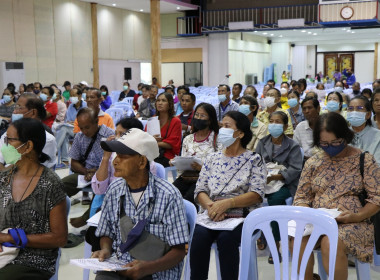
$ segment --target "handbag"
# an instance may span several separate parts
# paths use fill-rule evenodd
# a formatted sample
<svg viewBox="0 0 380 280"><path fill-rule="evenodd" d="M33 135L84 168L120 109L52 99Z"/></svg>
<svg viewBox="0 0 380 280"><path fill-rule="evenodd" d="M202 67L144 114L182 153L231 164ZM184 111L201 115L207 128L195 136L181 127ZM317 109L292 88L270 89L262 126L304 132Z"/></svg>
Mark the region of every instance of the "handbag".
<svg viewBox="0 0 380 280"><path fill-rule="evenodd" d="M24 248L27 244L27 240L26 235L23 229L17 228L7 228L2 231L2 233L7 233L11 235L15 243L15 244L7 242L2 243L2 252L0 252L0 269L2 268L13 261L18 255L20 248Z"/></svg>
<svg viewBox="0 0 380 280"><path fill-rule="evenodd" d="M249 213L249 209L248 207L244 207L242 208L232 208L228 209L225 213L225 218L245 218ZM213 202L227 199L233 198L236 196L231 196L221 195L222 191L226 188L233 178L241 169L250 159L249 157L239 168L230 178L221 191L214 197Z"/></svg>
<svg viewBox="0 0 380 280"><path fill-rule="evenodd" d="M159 157L164 157L164 152L165 154L166 149L164 148L159 147ZM169 122L166 132L165 136L162 140L166 139L168 134L168 132L172 118L171 120L170 118Z"/></svg>
<svg viewBox="0 0 380 280"><path fill-rule="evenodd" d="M131 218L125 215L124 204L125 198L124 194L120 199L120 211L121 215L120 222L120 227L122 242L119 248L122 253L128 252L133 258L146 261L151 261L156 260L160 258L170 251L171 248L169 244L165 242L158 237L154 235L149 232L144 230L145 225L148 223L149 217L152 212L153 204L151 206L149 210L148 218L138 221L138 223L134 224Z"/></svg>

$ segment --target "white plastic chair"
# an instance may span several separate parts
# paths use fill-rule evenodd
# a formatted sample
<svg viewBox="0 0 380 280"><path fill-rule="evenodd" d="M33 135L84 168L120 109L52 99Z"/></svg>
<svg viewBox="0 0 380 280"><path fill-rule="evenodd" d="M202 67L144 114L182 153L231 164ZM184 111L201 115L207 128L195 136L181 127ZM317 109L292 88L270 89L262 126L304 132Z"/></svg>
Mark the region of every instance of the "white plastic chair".
<svg viewBox="0 0 380 280"><path fill-rule="evenodd" d="M292 264L291 267L291 279L304 279L306 265L316 243L321 235L328 235L330 246L329 271L330 279L334 280L335 263L336 259L338 236L338 227L335 219L321 210L306 207L288 206L272 206L257 209L251 212L244 221L242 232L241 247L240 268L239 279L244 280L258 279L258 271L256 253L256 241L260 235L260 229L264 233L270 250L273 257L275 270L275 279L278 280L282 279L289 280L289 259L288 224L289 220L296 220L296 232L294 240ZM314 227L304 252L301 263L300 272L298 275L298 261L300 253L300 248L303 235L304 229L307 224L312 224ZM282 255L283 259L282 268L282 278L278 252L270 223L275 220L279 225L281 240Z"/></svg>
<svg viewBox="0 0 380 280"><path fill-rule="evenodd" d="M104 112L110 115L112 117L113 121L115 124L118 123L119 120L123 118L124 114L125 114L123 109L121 108L116 107L112 107L108 109Z"/></svg>
<svg viewBox="0 0 380 280"><path fill-rule="evenodd" d="M133 105L133 101L134 97L128 97L124 98L121 102L126 103L132 107Z"/></svg>

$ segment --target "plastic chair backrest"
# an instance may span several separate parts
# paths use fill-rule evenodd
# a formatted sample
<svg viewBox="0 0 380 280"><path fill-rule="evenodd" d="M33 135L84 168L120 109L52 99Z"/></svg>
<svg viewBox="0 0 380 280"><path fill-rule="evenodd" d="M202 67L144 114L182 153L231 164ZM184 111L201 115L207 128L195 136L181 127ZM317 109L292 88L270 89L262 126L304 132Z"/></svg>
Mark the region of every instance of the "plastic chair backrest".
<svg viewBox="0 0 380 280"><path fill-rule="evenodd" d="M124 98L121 102L129 104L132 108L133 105L133 101L134 97L128 97Z"/></svg>
<svg viewBox="0 0 380 280"><path fill-rule="evenodd" d="M165 170L164 166L160 164L155 162L156 168L156 175L161 178L164 179L165 179Z"/></svg>
<svg viewBox="0 0 380 280"><path fill-rule="evenodd" d="M306 265L316 243L321 235L325 235L328 237L330 246L329 259L329 271L330 279L333 280L334 276L338 236L338 227L335 219L325 212L321 210L306 207L288 206L272 206L257 209L251 212L244 221L242 232L241 247L241 258L239 279L244 280L258 279L258 275L256 255L256 241L260 235L258 230L262 230L265 236L274 261L275 275L276 280L282 279L286 280L289 279L289 255L288 250L289 246L288 237L288 224L289 220L296 220L296 231L294 240L292 261L291 268L291 279L304 279ZM282 255L283 259L282 268L282 278L278 252L272 232L271 221L276 221L279 225L281 240ZM300 253L300 248L303 235L304 229L307 224L313 224L313 229L302 258L299 275L298 272L298 261ZM252 235L256 230L256 235Z"/></svg>
<svg viewBox="0 0 380 280"><path fill-rule="evenodd" d="M111 107L104 112L108 114L109 114L112 118L115 124L121 119L123 118L124 114L125 114L123 109L121 108L115 107Z"/></svg>
<svg viewBox="0 0 380 280"><path fill-rule="evenodd" d="M183 200L186 211L186 215L187 221L189 225L189 240L188 253L185 261L184 268L184 280L189 280L190 278L190 252L191 242L193 235L196 223L197 213L197 211L194 205L190 202L184 199Z"/></svg>
<svg viewBox="0 0 380 280"><path fill-rule="evenodd" d="M112 102L113 105L115 103L118 102L119 97L121 92L119 91L112 91L110 95Z"/></svg>

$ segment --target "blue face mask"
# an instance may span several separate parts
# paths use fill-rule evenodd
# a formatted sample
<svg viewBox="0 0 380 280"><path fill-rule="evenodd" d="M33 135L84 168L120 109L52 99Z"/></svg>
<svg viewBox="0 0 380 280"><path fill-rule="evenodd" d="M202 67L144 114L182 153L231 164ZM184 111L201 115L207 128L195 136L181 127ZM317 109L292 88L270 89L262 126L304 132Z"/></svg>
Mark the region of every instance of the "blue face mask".
<svg viewBox="0 0 380 280"><path fill-rule="evenodd" d="M253 122L252 121L251 126L255 128L258 127L259 124L257 119L258 118L254 117Z"/></svg>
<svg viewBox="0 0 380 280"><path fill-rule="evenodd" d="M219 102L221 102L221 103L225 101L227 98L224 94L222 95L218 95Z"/></svg>
<svg viewBox="0 0 380 280"><path fill-rule="evenodd" d="M7 95L3 95L4 104L5 103L7 103L11 101L11 96Z"/></svg>
<svg viewBox="0 0 380 280"><path fill-rule="evenodd" d="M333 101L328 101L326 107L329 112L335 112L339 110L339 106L340 104L336 101L335 101L331 100Z"/></svg>
<svg viewBox="0 0 380 280"><path fill-rule="evenodd" d="M336 91L340 93L344 92L343 91L343 88L341 87L336 87L335 86L334 91Z"/></svg>
<svg viewBox="0 0 380 280"><path fill-rule="evenodd" d="M23 114L12 114L11 120L13 121L11 122L14 122L22 118L23 118Z"/></svg>
<svg viewBox="0 0 380 280"><path fill-rule="evenodd" d="M57 96L55 92L52 97L53 100L56 100L57 98Z"/></svg>
<svg viewBox="0 0 380 280"><path fill-rule="evenodd" d="M293 108L298 105L298 100L295 98L291 98L293 99L288 99L288 105L292 108Z"/></svg>
<svg viewBox="0 0 380 280"><path fill-rule="evenodd" d="M82 99L85 100L86 100L86 93L82 93Z"/></svg>
<svg viewBox="0 0 380 280"><path fill-rule="evenodd" d="M105 96L107 93L105 92L101 92L101 95Z"/></svg>
<svg viewBox="0 0 380 280"><path fill-rule="evenodd" d="M219 128L219 133L217 138L219 143L220 143L226 148L230 146L234 143L236 139L233 136L233 135L235 131L233 129L229 128L221 128L220 130Z"/></svg>
<svg viewBox="0 0 380 280"><path fill-rule="evenodd" d="M365 123L366 121L366 112L360 112L355 111L351 112L348 112L347 115L347 121L354 127L359 127Z"/></svg>
<svg viewBox="0 0 380 280"><path fill-rule="evenodd" d="M240 112L247 116L251 113L250 106L251 105L241 104L243 105L239 105L239 112Z"/></svg>
<svg viewBox="0 0 380 280"><path fill-rule="evenodd" d="M44 101L47 101L47 95L43 93L40 93L40 99L41 97L42 101L46 102Z"/></svg>
<svg viewBox="0 0 380 280"><path fill-rule="evenodd" d="M342 105L342 109L346 109L348 107L346 103L343 103Z"/></svg>
<svg viewBox="0 0 380 280"><path fill-rule="evenodd" d="M321 146L322 149L331 157L333 157L337 155L343 151L346 146L346 143L344 141L338 146L334 146L328 145L330 146L326 147Z"/></svg>
<svg viewBox="0 0 380 280"><path fill-rule="evenodd" d="M283 124L279 124L271 123L268 126L268 130L272 137L277 138L283 134Z"/></svg>

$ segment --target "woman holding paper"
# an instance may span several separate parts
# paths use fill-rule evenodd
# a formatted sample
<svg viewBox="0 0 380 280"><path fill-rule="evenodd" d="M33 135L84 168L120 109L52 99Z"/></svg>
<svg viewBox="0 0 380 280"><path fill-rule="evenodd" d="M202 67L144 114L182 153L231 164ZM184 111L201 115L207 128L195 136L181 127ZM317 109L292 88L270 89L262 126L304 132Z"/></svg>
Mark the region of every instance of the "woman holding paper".
<svg viewBox="0 0 380 280"><path fill-rule="evenodd" d="M30 118L23 118L12 123L6 133L5 142L1 148L5 162L12 166L0 172L0 231L4 231L0 234L0 263L4 265L5 256L1 256L1 252L13 245L20 249L15 258L0 269L0 279L4 280L39 279L50 279L55 272L55 266L59 247L63 247L67 241L66 196L63 190L63 184L55 172L40 163L47 161L48 156L42 152L46 139L45 130L41 122Z"/></svg>
<svg viewBox="0 0 380 280"><path fill-rule="evenodd" d="M267 200L269 205L286 205L286 199L294 195L297 188L299 177L301 173L303 160L299 145L293 140L284 134L288 126L288 117L283 111L275 111L269 116L270 121L268 128L270 134L259 141L259 142L255 151L263 157L268 169L267 186L265 190ZM277 223L272 225L274 239L279 250L280 235ZM268 259L268 264L273 264L273 259L271 254Z"/></svg>
<svg viewBox="0 0 380 280"><path fill-rule="evenodd" d="M373 156L349 145L354 137L354 133L349 128L345 119L338 113L331 112L320 116L313 132L314 144L325 152L316 154L307 161L303 169L293 205L306 207L336 209L342 212L336 219L338 223L339 234L335 272L335 279L348 279L347 254L351 254L362 262L372 263L374 238L374 227L369 218L378 212L380 208L380 169ZM329 246L328 238L323 236L319 242L322 254L324 269L328 272ZM313 279L313 254L306 270L305 279ZM301 248L301 253L304 250L308 237L304 237ZM364 191L368 194L366 199L359 199Z"/></svg>
<svg viewBox="0 0 380 280"><path fill-rule="evenodd" d="M201 103L195 108L194 115L192 122L193 128L193 133L185 137L183 141L181 155L183 157L194 157L200 159L203 163L207 155L216 152L222 148L221 144L217 140L219 129L215 108L210 103ZM194 161L192 165L192 170L179 171L180 175L173 183L180 191L184 199L188 200L195 204L194 199L194 192L197 180L202 167L202 165Z"/></svg>
<svg viewBox="0 0 380 280"><path fill-rule="evenodd" d="M224 117L221 123L222 127L219 129L218 142L222 144L225 149L207 156L201 170L196 186L194 197L201 208L197 218L197 224L194 231L190 253L191 279L202 280L208 278L210 251L213 242L217 243L219 254L220 267L222 279L227 279L231 280L238 279L239 257L239 249L241 237L242 224L249 211L257 208L262 201L267 175L265 164L261 156L245 149L252 137L249 120L244 114L234 111L229 111Z"/></svg>
<svg viewBox="0 0 380 280"><path fill-rule="evenodd" d="M159 147L160 153L159 157L154 160L161 164L165 167L169 167L169 161L175 157L175 155L179 155L180 151L182 134L182 128L180 119L175 116L173 97L170 93L164 92L158 96L157 100L155 104L156 108L156 113L158 117L160 124L161 136L157 135L153 135L157 142Z"/></svg>

